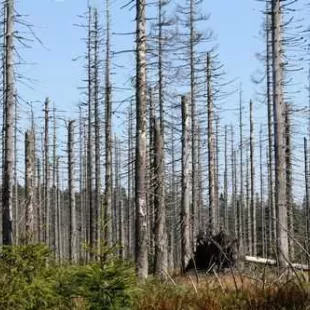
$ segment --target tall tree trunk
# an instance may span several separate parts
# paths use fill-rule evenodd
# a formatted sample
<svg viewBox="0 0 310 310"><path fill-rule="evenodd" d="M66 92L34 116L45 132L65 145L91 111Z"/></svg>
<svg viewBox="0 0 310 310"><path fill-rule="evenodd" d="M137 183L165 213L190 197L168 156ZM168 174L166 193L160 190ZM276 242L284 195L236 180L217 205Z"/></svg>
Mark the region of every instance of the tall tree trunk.
<svg viewBox="0 0 310 310"><path fill-rule="evenodd" d="M19 205L18 184L17 169L18 159L17 143L18 137L18 108L17 95L15 91L14 93L15 106L14 129L14 208L15 212L13 213L14 215L13 221L15 222L14 229L14 236L15 244L19 244L20 235L19 230L20 232L20 218L21 220L20 214Z"/></svg>
<svg viewBox="0 0 310 310"><path fill-rule="evenodd" d="M182 103L181 101L182 109L182 179L182 191L181 214L181 234L182 270L184 271L191 257L190 231L190 221L189 216L190 212L189 187L189 147L190 143L189 126L188 103L186 96L182 96Z"/></svg>
<svg viewBox="0 0 310 310"><path fill-rule="evenodd" d="M212 79L211 58L209 52L207 55L207 99L208 121L208 165L209 187L208 193L209 195L209 229L211 234L217 231L217 214L215 192L215 146L213 126L214 118L214 111L212 90L211 79Z"/></svg>
<svg viewBox="0 0 310 310"><path fill-rule="evenodd" d="M25 199L25 211L26 233L26 243L32 243L34 239L34 215L33 200L34 166L34 133L31 131L26 131L25 136Z"/></svg>
<svg viewBox="0 0 310 310"><path fill-rule="evenodd" d="M228 132L227 125L225 125L225 139L224 154L225 158L224 179L224 227L227 234L229 231L228 211L228 136L227 138Z"/></svg>
<svg viewBox="0 0 310 310"><path fill-rule="evenodd" d="M286 190L285 171L284 134L283 109L284 109L283 90L283 82L282 41L282 25L281 0L272 0L272 56L273 78L273 101L274 123L274 137L275 159L275 198L276 214L278 265L286 265L286 262L289 257L288 238L287 227L288 229L287 218Z"/></svg>
<svg viewBox="0 0 310 310"><path fill-rule="evenodd" d="M135 197L136 219L136 267L138 278L147 278L148 274L148 253L147 230L147 216L146 195L145 186L146 164L146 46L145 11L146 5L145 0L137 0L136 3L136 156L135 161L136 165L135 172Z"/></svg>
<svg viewBox="0 0 310 310"><path fill-rule="evenodd" d="M291 117L290 119L291 110L290 105L286 102L285 109L285 156L286 178L286 202L288 211L287 215L288 219L288 229L289 237L288 235L289 249L289 257L290 261L294 261L294 217L292 195L292 157L291 152L292 154L291 135Z"/></svg>
<svg viewBox="0 0 310 310"><path fill-rule="evenodd" d="M251 208L252 227L252 231L253 251L253 255L256 256L257 254L257 239L256 220L256 216L255 195L255 176L254 155L254 134L253 113L253 104L251 100L250 102L250 165L251 187L251 205L250 210Z"/></svg>
<svg viewBox="0 0 310 310"><path fill-rule="evenodd" d="M304 138L304 166L305 186L305 192L306 196L305 199L306 207L305 205L306 213L306 237L307 235L306 242L306 248L308 254L310 250L310 212L309 183L309 175L308 166L309 168L308 151L307 140L308 139ZM309 256L307 259L309 265Z"/></svg>
<svg viewBox="0 0 310 310"><path fill-rule="evenodd" d="M154 229L155 237L155 274L165 278L168 266L167 245L166 217L165 198L165 185L164 172L165 168L164 161L164 144L163 137L161 131L160 121L157 121L155 125L154 132L154 170L155 184L154 191L155 225Z"/></svg>
<svg viewBox="0 0 310 310"><path fill-rule="evenodd" d="M69 195L69 260L74 263L78 262L77 261L77 240L76 219L76 202L75 197L76 193L74 176L75 178L75 167L74 144L74 121L70 120L68 127L68 179L69 185L68 183Z"/></svg>
<svg viewBox="0 0 310 310"><path fill-rule="evenodd" d="M4 111L5 115L4 150L3 177L2 202L2 229L3 245L10 245L13 243L12 228L12 193L14 172L13 168L14 152L14 112L15 108L14 91L14 19L14 0L8 0L4 3L5 7L5 13L6 17L5 24L5 65L4 63L5 71L5 92Z"/></svg>
<svg viewBox="0 0 310 310"><path fill-rule="evenodd" d="M260 193L261 213L261 228L262 248L262 257L266 257L266 220L265 211L264 194L264 190L263 170L263 131L262 126L261 124L260 133L260 145L259 149L260 167Z"/></svg>
<svg viewBox="0 0 310 310"><path fill-rule="evenodd" d="M44 221L45 227L45 241L48 246L51 246L50 239L51 226L50 199L50 183L49 150L49 98L46 98L45 102L45 106L44 110L45 114L44 137L44 205L45 223Z"/></svg>
<svg viewBox="0 0 310 310"><path fill-rule="evenodd" d="M276 222L275 218L276 214L275 209L275 205L273 163L273 125L272 115L273 113L273 107L271 89L272 84L271 81L271 73L270 71L272 62L270 57L271 53L271 21L269 12L270 10L270 5L269 1L266 1L266 86L268 125L268 180L269 180L268 184L269 190L268 194L269 210L269 244L268 248L269 254L272 254L275 246L276 238Z"/></svg>
<svg viewBox="0 0 310 310"><path fill-rule="evenodd" d="M107 246L110 247L112 246L112 88L110 78L110 64L111 60L110 53L110 13L109 0L106 0L106 42L105 77L105 186L104 207L105 231L104 236Z"/></svg>
<svg viewBox="0 0 310 310"><path fill-rule="evenodd" d="M93 82L93 74L92 70L93 66L92 53L93 33L92 28L93 18L93 11L91 7L89 7L88 34L88 92L88 103L88 121L87 154L87 203L89 211L89 244L91 249L90 254L90 259L93 259L94 252L93 251L96 246L96 237L95 235L96 227L95 208L93 196L93 146Z"/></svg>
<svg viewBox="0 0 310 310"><path fill-rule="evenodd" d="M100 127L99 102L100 104L99 91L100 87L99 82L99 68L100 64L99 55L100 44L99 31L99 14L96 8L94 11L94 123L95 145L95 180L94 203L94 222L95 246L99 248L100 232L101 228L99 224L100 224L101 204L101 197L100 193L101 185L100 153L101 149L100 144Z"/></svg>

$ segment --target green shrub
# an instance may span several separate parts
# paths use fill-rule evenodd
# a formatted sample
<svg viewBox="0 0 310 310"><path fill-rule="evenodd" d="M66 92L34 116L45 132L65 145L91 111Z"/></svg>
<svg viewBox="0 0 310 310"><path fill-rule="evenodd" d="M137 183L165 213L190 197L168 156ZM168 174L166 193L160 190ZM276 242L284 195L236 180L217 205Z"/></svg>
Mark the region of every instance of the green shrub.
<svg viewBox="0 0 310 310"><path fill-rule="evenodd" d="M29 310L53 309L57 310L76 309L109 309L113 310L122 309L130 309L132 304L132 296L133 288L136 288L134 271L131 265L116 259L111 258L108 262L94 263L86 265L71 265L59 266L55 265L51 257L50 252L44 245L35 245L8 247L3 247L1 252L0 263L0 309Z"/></svg>

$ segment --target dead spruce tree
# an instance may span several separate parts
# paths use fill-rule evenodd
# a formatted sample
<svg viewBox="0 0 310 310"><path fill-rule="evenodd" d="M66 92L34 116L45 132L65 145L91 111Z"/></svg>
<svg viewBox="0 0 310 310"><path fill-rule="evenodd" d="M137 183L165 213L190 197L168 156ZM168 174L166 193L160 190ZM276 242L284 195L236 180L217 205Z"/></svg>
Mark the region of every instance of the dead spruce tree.
<svg viewBox="0 0 310 310"><path fill-rule="evenodd" d="M155 221L154 225L155 243L155 273L161 277L165 277L166 275L168 265L167 246L166 218L165 201L165 195L164 172L165 167L164 162L164 147L163 138L161 130L161 124L159 120L156 120L154 128L154 174L155 179L154 190L154 199Z"/></svg>
<svg viewBox="0 0 310 310"><path fill-rule="evenodd" d="M105 231L104 235L105 241L107 246L112 246L112 94L111 77L110 66L111 62L110 39L110 13L109 0L106 0L106 35L105 50L106 54L105 57L105 184L104 207L104 223Z"/></svg>
<svg viewBox="0 0 310 310"><path fill-rule="evenodd" d="M147 225L147 216L146 195L145 186L146 164L146 82L146 27L145 9L146 7L145 0L136 0L136 133L135 182L135 198L136 220L136 232L135 236L136 240L136 267L138 278L147 278L148 274L148 254Z"/></svg>
<svg viewBox="0 0 310 310"><path fill-rule="evenodd" d="M284 122L283 118L284 112L283 75L283 59L282 36L282 15L281 0L272 0L271 5L272 47L272 63L273 109L274 131L274 143L275 165L275 196L276 218L277 244L277 256L279 265L286 265L286 262L289 258L287 208L286 197L285 163L284 134Z"/></svg>
<svg viewBox="0 0 310 310"><path fill-rule="evenodd" d="M8 0L4 2L5 14L5 61L4 65L5 69L4 71L5 75L4 77L5 81L4 102L4 118L5 122L4 139L4 150L3 171L2 208L2 236L4 245L10 245L13 243L12 230L12 202L13 204L12 196L14 172L13 166L14 162L14 118L15 104L14 93L15 89L14 76L14 0Z"/></svg>
<svg viewBox="0 0 310 310"><path fill-rule="evenodd" d="M31 129L25 132L25 212L26 234L26 243L32 243L34 240L34 235L35 231L34 230L35 224L34 217L35 219L34 210L34 185L35 165L35 161L34 163L35 158L34 153L35 155L34 146L34 133Z"/></svg>
<svg viewBox="0 0 310 310"><path fill-rule="evenodd" d="M181 249L182 271L184 272L191 257L190 229L190 204L189 195L190 191L189 186L189 153L190 137L189 116L188 99L183 95L181 100L182 114L182 175L181 179L182 185L181 211Z"/></svg>
<svg viewBox="0 0 310 310"><path fill-rule="evenodd" d="M75 263L77 262L77 236L76 213L76 201L75 197L76 193L75 182L75 161L74 138L74 121L70 119L68 126L68 141L67 145L68 159L68 180L69 202L69 258L70 262Z"/></svg>

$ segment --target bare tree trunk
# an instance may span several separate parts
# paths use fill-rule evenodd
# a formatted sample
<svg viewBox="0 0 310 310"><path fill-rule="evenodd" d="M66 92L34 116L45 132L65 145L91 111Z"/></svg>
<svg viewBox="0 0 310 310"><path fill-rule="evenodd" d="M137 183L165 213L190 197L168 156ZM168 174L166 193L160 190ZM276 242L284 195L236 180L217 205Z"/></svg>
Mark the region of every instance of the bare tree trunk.
<svg viewBox="0 0 310 310"><path fill-rule="evenodd" d="M56 161L57 157L56 156L57 142L56 115L56 109L54 106L53 111L53 144L52 148L53 152L52 165L52 200L51 215L52 223L51 221L52 229L51 238L52 248L54 252L55 256L56 255L58 246L58 236L57 236L59 229L59 227L57 227L57 197L56 176Z"/></svg>
<svg viewBox="0 0 310 310"><path fill-rule="evenodd" d="M232 224L233 229L232 231L234 234L236 238L238 234L237 227L238 226L237 219L237 214L236 210L237 200L237 186L235 181L236 179L235 175L236 173L236 167L234 139L234 132L232 124L231 127L231 177L232 197L232 201L231 205L233 213L233 226Z"/></svg>
<svg viewBox="0 0 310 310"><path fill-rule="evenodd" d="M260 133L260 156L259 154L260 160L260 191L261 211L261 225L262 245L262 256L266 258L266 221L265 210L264 195L264 191L263 168L263 131L262 126L261 124Z"/></svg>
<svg viewBox="0 0 310 310"><path fill-rule="evenodd" d="M99 25L98 20L99 18L97 9L94 10L94 123L95 145L95 176L94 209L94 224L95 246L99 247L100 232L101 228L99 226L100 222L101 206L101 198L100 191L101 185L100 152L100 127L99 104L100 101L99 96L99 87L100 89L99 80L99 65L100 65L98 57L100 47L99 44Z"/></svg>
<svg viewBox="0 0 310 310"><path fill-rule="evenodd" d="M239 116L240 146L240 201L239 206L240 208L238 213L239 215L238 223L239 222L238 228L238 232L239 248L242 253L243 251L243 235L242 231L243 225L244 201L243 189L244 185L243 172L243 116L242 95L242 91L240 86L239 111Z"/></svg>
<svg viewBox="0 0 310 310"><path fill-rule="evenodd" d="M45 241L48 246L51 246L50 240L51 223L50 218L51 220L50 211L50 195L49 197L50 191L49 193L50 186L50 182L49 155L49 98L46 98L45 102L45 106L44 110L45 114L44 139L44 194L44 205L45 223L44 221L45 227Z"/></svg>
<svg viewBox="0 0 310 310"><path fill-rule="evenodd" d="M96 246L96 235L95 237L96 227L95 208L93 196L93 147L93 74L92 70L93 66L92 55L92 36L93 38L92 23L93 23L92 18L93 11L91 7L89 7L88 36L88 68L87 66L88 74L88 103L87 101L88 109L88 121L87 144L87 203L89 211L89 244L91 249L90 254L91 261L94 257L94 250Z"/></svg>
<svg viewBox="0 0 310 310"><path fill-rule="evenodd" d="M254 134L253 113L253 104L251 100L250 102L250 165L251 187L251 206L252 230L253 251L253 255L257 257L257 239L256 220L256 216L255 195L255 176L254 155Z"/></svg>
<svg viewBox="0 0 310 310"><path fill-rule="evenodd" d="M132 121L133 123L132 116L133 118L131 106L130 108L129 106L128 125L128 160L127 181L127 191L128 191L127 195L128 199L127 214L127 224L128 228L127 235L127 257L129 258L133 256L133 252L132 239L133 235L132 226L132 219L134 216L134 211L132 207L132 165L132 160L133 162L132 155Z"/></svg>
<svg viewBox="0 0 310 310"><path fill-rule="evenodd" d="M224 227L226 232L228 233L229 231L228 210L228 142L227 138L228 132L227 125L225 125L225 139L224 154L225 158L224 179Z"/></svg>
<svg viewBox="0 0 310 310"><path fill-rule="evenodd" d="M190 222L189 215L190 211L189 200L189 146L190 142L189 127L188 102L186 97L182 95L182 103L181 101L182 109L182 180L182 192L181 215L181 241L182 263L182 270L184 271L191 257L190 231Z"/></svg>
<svg viewBox="0 0 310 310"><path fill-rule="evenodd" d="M107 247L112 247L112 88L110 78L110 63L111 59L110 54L110 13L109 0L106 0L106 42L105 77L105 185L104 208L105 232L104 234Z"/></svg>
<svg viewBox="0 0 310 310"><path fill-rule="evenodd" d="M272 128L273 124L272 117L272 108L271 79L271 71L270 73L271 65L271 61L270 57L271 51L271 43L270 45L271 37L271 21L269 12L269 8L270 2L266 1L266 38L266 87L268 123L268 177L269 181L268 183L269 191L268 195L269 207L269 244L268 248L271 255L273 253L273 249L275 245L276 239L276 223L275 218L276 214L275 209L274 181L273 168L273 141L272 143L273 136L273 132Z"/></svg>
<svg viewBox="0 0 310 310"><path fill-rule="evenodd" d="M196 183L197 177L197 163L196 140L196 79L195 72L196 74L195 65L195 51L194 49L196 40L195 27L195 20L196 22L195 13L195 0L190 0L189 17L189 27L190 37L189 46L190 68L190 93L191 115L191 145L192 171L191 175L192 187L192 197L191 201L192 213L192 228L191 226L192 234L192 241L193 249L195 249L195 241L197 232L197 187Z"/></svg>
<svg viewBox="0 0 310 310"><path fill-rule="evenodd" d="M15 223L14 227L15 231L14 236L15 244L19 244L20 239L20 235L19 231L20 231L21 220L19 206L18 185L17 171L18 157L17 145L18 135L18 108L17 95L15 91L14 93L15 106L14 129L14 208L15 212L13 212L14 217L13 220Z"/></svg>
<svg viewBox="0 0 310 310"><path fill-rule="evenodd" d="M34 219L33 196L33 192L34 170L34 133L31 131L26 131L25 136L25 198L26 196L25 203L25 210L26 232L26 243L32 243L34 239Z"/></svg>
<svg viewBox="0 0 310 310"><path fill-rule="evenodd" d="M209 52L207 55L207 98L208 120L208 166L209 188L209 229L211 234L217 231L217 216L215 192L215 145L213 128L214 114L213 100L211 80L212 79L211 58Z"/></svg>
<svg viewBox="0 0 310 310"><path fill-rule="evenodd" d="M165 168L164 163L164 144L163 137L161 131L160 121L157 121L155 125L154 132L154 172L155 182L154 191L155 197L154 201L155 215L155 225L154 229L155 237L155 273L161 277L165 278L168 266L167 245L166 217L165 198L165 187L164 172Z"/></svg>
<svg viewBox="0 0 310 310"><path fill-rule="evenodd" d="M76 202L75 197L76 193L74 176L75 178L75 167L74 144L74 121L70 120L68 127L68 179L69 185L68 183L69 195L69 260L74 263L77 263L77 241L76 220Z"/></svg>
<svg viewBox="0 0 310 310"><path fill-rule="evenodd" d="M310 210L309 191L309 174L308 169L309 165L308 156L308 151L307 140L308 139L304 138L304 168L305 182L306 200L305 198L306 206L306 234L307 238L306 247L308 253L309 253L310 247ZM308 259L307 258L309 264L309 257Z"/></svg>
<svg viewBox="0 0 310 310"><path fill-rule="evenodd" d="M5 94L4 109L5 113L4 152L3 180L2 199L2 229L3 245L10 245L13 243L12 228L12 193L14 172L13 168L14 152L14 110L15 105L14 94L14 22L14 0L8 0L4 3L5 7L5 16L6 14L5 27L6 32L5 35L5 82Z"/></svg>
<svg viewBox="0 0 310 310"><path fill-rule="evenodd" d="M250 198L251 194L250 193L250 185L249 178L250 174L249 167L249 156L248 151L247 149L246 160L246 192L247 220L247 225L248 245L248 252L251 256L253 252L253 247L252 224L252 218Z"/></svg>
<svg viewBox="0 0 310 310"><path fill-rule="evenodd" d="M285 164L284 141L283 142L284 135L283 112L284 107L283 92L283 74L282 51L282 39L281 35L282 31L281 26L281 0L272 0L272 51L273 81L274 133L275 161L275 196L277 236L278 265L286 265L286 261L289 257L287 225L287 206L285 196L286 198Z"/></svg>
<svg viewBox="0 0 310 310"><path fill-rule="evenodd" d="M64 237L63 233L63 229L61 221L62 217L61 200L60 178L60 157L58 156L56 160L56 176L57 196L57 217L58 223L57 225L59 230L58 233L58 251L59 261L61 261L63 257L63 237Z"/></svg>
<svg viewBox="0 0 310 310"><path fill-rule="evenodd" d="M289 236L288 234L289 250L289 257L290 261L294 261L294 217L292 195L292 158L291 154L292 150L291 139L291 117L290 119L291 110L290 106L287 102L285 105L285 157L286 179L286 202L288 211L287 215L288 221L288 230Z"/></svg>
<svg viewBox="0 0 310 310"><path fill-rule="evenodd" d="M145 186L146 164L146 45L145 12L145 0L137 0L136 3L136 121L136 157L135 161L136 165L135 186L136 227L136 267L138 278L147 278L148 274L148 251L147 228L147 211Z"/></svg>

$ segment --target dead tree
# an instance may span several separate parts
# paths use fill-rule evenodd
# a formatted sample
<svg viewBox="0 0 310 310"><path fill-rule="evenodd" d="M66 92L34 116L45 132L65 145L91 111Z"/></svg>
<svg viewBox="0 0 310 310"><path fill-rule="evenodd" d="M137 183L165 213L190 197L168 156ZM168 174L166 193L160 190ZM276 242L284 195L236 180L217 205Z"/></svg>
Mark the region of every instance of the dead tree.
<svg viewBox="0 0 310 310"><path fill-rule="evenodd" d="M257 241L256 220L256 216L255 195L255 175L254 154L254 134L253 113L253 103L251 99L250 104L250 166L251 188L251 205L250 207L251 211L252 227L251 231L252 235L253 248L252 252L255 257L257 254Z"/></svg>
<svg viewBox="0 0 310 310"><path fill-rule="evenodd" d="M13 168L14 160L14 115L15 105L14 92L15 88L14 84L14 0L6 0L4 4L6 20L5 21L5 61L4 68L5 76L4 115L5 124L4 137L4 150L3 173L2 204L2 229L3 245L10 245L13 243L12 228L12 195L14 172Z"/></svg>
<svg viewBox="0 0 310 310"><path fill-rule="evenodd" d="M306 248L308 253L309 253L310 247L310 210L309 191L309 173L308 169L309 165L308 156L308 151L307 140L308 139L304 138L304 166L305 186L305 191L306 197L305 198L306 206L305 205L306 213L305 211L306 219ZM308 260L309 262L309 257Z"/></svg>
<svg viewBox="0 0 310 310"><path fill-rule="evenodd" d="M209 228L210 232L217 231L217 216L215 192L215 146L213 126L214 116L213 98L212 91L211 78L212 80L211 57L209 53L207 55L207 99L208 121L208 165L209 187L208 193L209 197Z"/></svg>
<svg viewBox="0 0 310 310"><path fill-rule="evenodd" d="M182 108L182 179L181 177L182 185L182 191L181 214L181 248L182 270L184 271L191 257L190 231L190 221L189 216L190 212L189 189L189 145L190 143L189 126L188 101L186 97L182 95L182 100L181 104Z"/></svg>
<svg viewBox="0 0 310 310"><path fill-rule="evenodd" d="M34 134L31 130L27 130L25 134L25 211L26 233L26 243L32 243L34 239L34 194L33 196L34 190L34 172L35 168L34 157Z"/></svg>
<svg viewBox="0 0 310 310"><path fill-rule="evenodd" d="M75 197L76 193L74 176L75 178L75 166L74 143L74 121L70 119L68 127L68 146L67 144L68 150L68 179L69 185L68 183L69 197L69 260L74 263L78 262L77 261L77 238L76 215L76 201Z"/></svg>
<svg viewBox="0 0 310 310"><path fill-rule="evenodd" d="M148 257L147 222L147 216L146 195L145 186L146 164L146 82L146 51L145 6L146 8L145 0L137 0L136 3L136 133L135 184L135 198L136 220L136 267L138 278L147 278L148 274Z"/></svg>
<svg viewBox="0 0 310 310"><path fill-rule="evenodd" d="M165 168L164 161L164 144L163 137L161 131L160 121L155 122L154 135L154 178L155 176L154 193L155 225L154 224L155 244L155 273L161 277L165 277L168 265L167 246L166 216L165 199L165 185L164 172Z"/></svg>
<svg viewBox="0 0 310 310"><path fill-rule="evenodd" d="M109 0L106 0L106 36L105 49L106 53L105 58L105 185L104 208L104 222L105 231L104 236L106 244L108 247L112 246L112 93L110 66L111 61L110 40L110 13Z"/></svg>
<svg viewBox="0 0 310 310"><path fill-rule="evenodd" d="M288 232L286 194L285 165L284 140L284 131L283 112L284 108L283 79L283 65L282 30L282 25L281 0L272 0L271 4L272 36L272 65L273 95L274 141L275 163L275 196L277 239L277 249L278 265L286 265L286 262L289 257Z"/></svg>
<svg viewBox="0 0 310 310"><path fill-rule="evenodd" d="M228 129L226 124L225 127L225 141L224 152L225 160L224 158L225 163L224 174L224 227L226 232L230 231L229 230L228 211L228 135Z"/></svg>
<svg viewBox="0 0 310 310"><path fill-rule="evenodd" d="M288 211L287 215L288 219L288 229L289 234L288 238L289 246L289 257L290 261L294 261L294 217L292 195L292 160L291 125L291 117L290 119L291 110L290 106L287 102L285 105L285 165L286 169L285 173L286 177L286 202Z"/></svg>
<svg viewBox="0 0 310 310"><path fill-rule="evenodd" d="M45 241L48 246L51 246L50 239L51 226L50 199L50 191L49 193L50 187L50 183L49 150L49 98L46 98L44 105L44 123L45 121L44 128L44 215Z"/></svg>

